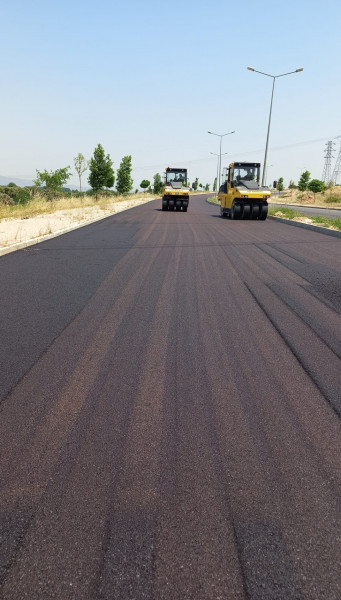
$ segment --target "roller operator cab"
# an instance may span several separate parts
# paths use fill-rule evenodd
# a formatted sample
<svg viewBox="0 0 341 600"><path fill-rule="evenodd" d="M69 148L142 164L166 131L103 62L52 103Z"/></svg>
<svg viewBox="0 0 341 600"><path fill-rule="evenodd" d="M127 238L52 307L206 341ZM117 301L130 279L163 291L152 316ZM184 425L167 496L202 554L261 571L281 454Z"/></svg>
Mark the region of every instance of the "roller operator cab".
<svg viewBox="0 0 341 600"><path fill-rule="evenodd" d="M189 189L187 175L187 169L183 168L175 168L167 167L165 172L162 202L162 210L179 211L187 212L189 201Z"/></svg>
<svg viewBox="0 0 341 600"><path fill-rule="evenodd" d="M222 217L227 217L233 219L254 219L265 220L268 212L268 202L271 196L271 193L268 187L260 186L260 163L233 162L225 171L226 180L221 186L219 190L218 199L220 203L220 213Z"/></svg>

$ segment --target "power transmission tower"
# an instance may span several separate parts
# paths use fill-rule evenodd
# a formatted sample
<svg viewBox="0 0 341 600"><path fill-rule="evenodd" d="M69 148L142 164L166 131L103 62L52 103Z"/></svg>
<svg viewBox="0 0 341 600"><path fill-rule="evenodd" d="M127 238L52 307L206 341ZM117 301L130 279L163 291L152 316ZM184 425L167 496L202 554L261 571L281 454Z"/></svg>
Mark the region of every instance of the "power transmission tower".
<svg viewBox="0 0 341 600"><path fill-rule="evenodd" d="M333 157L333 153L334 149L333 146L336 144L331 140L326 143L325 158L325 162L322 176L322 180L326 186L327 185L331 182L331 161Z"/></svg>
<svg viewBox="0 0 341 600"><path fill-rule="evenodd" d="M332 176L332 180L335 186L336 184L337 186L338 178L341 174L341 141L340 143L340 147L339 151L334 168Z"/></svg>

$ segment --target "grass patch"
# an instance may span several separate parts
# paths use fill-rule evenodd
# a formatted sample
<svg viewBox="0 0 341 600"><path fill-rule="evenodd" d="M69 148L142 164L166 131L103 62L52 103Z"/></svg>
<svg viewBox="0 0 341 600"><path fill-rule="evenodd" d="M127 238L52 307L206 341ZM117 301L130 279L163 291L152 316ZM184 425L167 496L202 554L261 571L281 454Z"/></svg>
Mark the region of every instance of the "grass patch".
<svg viewBox="0 0 341 600"><path fill-rule="evenodd" d="M313 223L315 223L319 225L319 226L336 229L341 231L341 218L333 219L331 219L325 218L321 216L317 216L315 217L310 217Z"/></svg>
<svg viewBox="0 0 341 600"><path fill-rule="evenodd" d="M277 207L273 206L269 206L268 213L271 216L277 216L289 219L292 219L296 217L303 216L298 212L293 209L285 207L281 207L280 210Z"/></svg>

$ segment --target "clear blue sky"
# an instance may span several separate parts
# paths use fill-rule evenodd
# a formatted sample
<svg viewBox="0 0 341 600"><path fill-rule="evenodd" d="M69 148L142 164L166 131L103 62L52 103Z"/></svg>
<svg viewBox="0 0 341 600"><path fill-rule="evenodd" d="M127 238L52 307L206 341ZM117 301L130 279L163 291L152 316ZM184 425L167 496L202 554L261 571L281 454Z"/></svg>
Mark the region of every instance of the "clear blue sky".
<svg viewBox="0 0 341 600"><path fill-rule="evenodd" d="M191 181L197 176L202 183L212 183L216 173L216 158L209 153L219 151L219 139L207 134L208 130L220 133L237 131L223 140L224 164L234 160L263 161L272 82L270 78L246 70L248 66L276 75L304 67L304 72L276 79L268 161L270 178L298 179L302 169L310 170L313 177L320 178L323 170L325 141L341 133L340 85L341 25L341 3L337 0L300 2L291 0L280 3L266 0L237 2L197 0L173 0L168 3L153 0L124 2L111 0L0 1L0 68L1 78L0 177L32 179L36 170L52 170L73 164L73 157L81 151L88 159L99 142L111 156L116 171L123 155L132 154L134 186L168 166L188 166ZM336 155L341 141L336 139ZM70 182L78 185L75 175Z"/></svg>

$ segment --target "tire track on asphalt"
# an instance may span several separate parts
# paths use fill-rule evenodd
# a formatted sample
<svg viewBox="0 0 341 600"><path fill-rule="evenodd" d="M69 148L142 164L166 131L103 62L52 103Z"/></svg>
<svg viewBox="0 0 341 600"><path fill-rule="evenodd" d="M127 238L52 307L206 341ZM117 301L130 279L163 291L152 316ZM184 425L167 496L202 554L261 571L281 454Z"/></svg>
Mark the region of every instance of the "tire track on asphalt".
<svg viewBox="0 0 341 600"><path fill-rule="evenodd" d="M7 547L3 561L5 565L11 560L21 542L24 523L30 520L30 514L45 492L51 473L58 462L61 450L75 425L96 380L99 368L103 362L128 309L134 302L137 291L143 283L161 251L157 249L149 262L142 261L133 278L128 281L115 303L98 326L89 345L78 361L67 382L64 382L62 392L57 395L55 402L43 418L35 427L34 433L30 440L30 446L18 446L10 473L8 471L7 482L2 491L2 497L5 501L5 529L11 519L16 520L15 513L22 515L13 531L12 539L7 541ZM35 372L30 372L23 380L21 391L24 397L31 378L35 379ZM53 361L55 349L54 343L43 357ZM9 407L16 404L16 389L9 399ZM6 418L3 418L4 435L2 439L6 441ZM108 294L110 287L107 281L103 293ZM33 371L40 370L39 360ZM5 410L2 417L6 417Z"/></svg>
<svg viewBox="0 0 341 600"><path fill-rule="evenodd" d="M332 412L327 413L323 404L315 418L313 411L309 445L306 436L302 439L296 415L301 413L307 424L307 404L317 399L303 381L289 387L284 375L272 381L279 364L272 352L276 347L279 352L275 331L265 333L258 322L264 320L263 311L257 316L251 312L252 300L237 287L235 293L242 314L234 315L233 321L224 318L224 314L217 315L212 300L202 307L207 319L202 330L205 336L205 358L211 366L206 371L215 374L212 380L212 394L217 414L217 424L232 514L235 525L241 562L249 595L253 598L287 598L314 597L314 589L325 590L325 598L337 598L339 568L333 559L337 554L334 532L340 526L337 508L337 486L325 486L325 480L341 470L334 452L339 443L337 422ZM311 452L313 439L317 443L317 436L320 444L325 439L325 452L332 468L329 474L324 472L315 452ZM257 347L265 337L267 343L261 343L267 353L268 376L264 377L258 362ZM212 253L215 258L206 269L206 282L202 286L213 290L222 284L215 280L213 266L217 257ZM244 345L241 333L237 336L236 319L241 318L246 337ZM235 303L228 293L232 291L230 278L225 299L234 307ZM324 568L316 570L316 548ZM220 360L228 349L227 366ZM243 287L244 281L236 279L232 282ZM304 547L308 557L302 556L299 549ZM296 532L292 529L293 515L296 526ZM329 427L321 426L329 419ZM264 552L264 561L257 553ZM328 521L324 516L328 506ZM246 367L251 361L252 371ZM293 412L293 404L300 407ZM221 290L214 295L224 295ZM238 366L243 365L242 374ZM250 325L254 331L248 332Z"/></svg>
<svg viewBox="0 0 341 600"><path fill-rule="evenodd" d="M164 282L157 302L143 361L145 367L141 370L138 389L124 446L123 458L112 499L111 510L108 516L105 550L99 583L99 596L104 599L115 597L116 600L129 598L152 597L154 584L156 555L158 551L156 543L157 531L157 517L160 501L160 451L164 421L165 375L167 368L167 334L170 327L175 285L181 254L179 248L167 253L167 265Z"/></svg>
<svg viewBox="0 0 341 600"><path fill-rule="evenodd" d="M201 252L197 250L183 254L177 286L177 296L173 309L174 332L169 339L168 382L168 425L164 443L164 460L162 486L164 491L159 524L157 562L156 597L165 600L180 600L184 598L200 600L215 600L219 598L244 599L245 595L233 530L226 505L224 488L221 481L220 465L217 450L207 374L198 350L203 348L198 322L200 315L198 296L202 291L200 276L201 263L199 258ZM192 228L192 234L196 237L196 232Z"/></svg>
<svg viewBox="0 0 341 600"><path fill-rule="evenodd" d="M236 259L238 270L245 285L255 300L291 350L301 365L305 369L325 398L331 405L339 416L341 411L341 403L339 395L340 385L340 361L334 350L330 348L310 326L306 319L302 319L297 313L291 310L288 306L271 288L264 280L264 275L257 263L257 256L253 254L252 258L236 249L229 254Z"/></svg>

